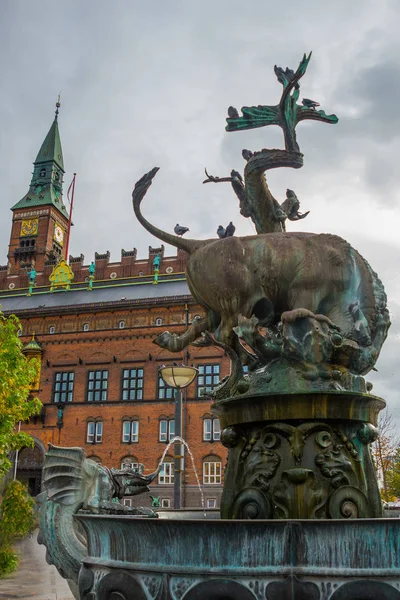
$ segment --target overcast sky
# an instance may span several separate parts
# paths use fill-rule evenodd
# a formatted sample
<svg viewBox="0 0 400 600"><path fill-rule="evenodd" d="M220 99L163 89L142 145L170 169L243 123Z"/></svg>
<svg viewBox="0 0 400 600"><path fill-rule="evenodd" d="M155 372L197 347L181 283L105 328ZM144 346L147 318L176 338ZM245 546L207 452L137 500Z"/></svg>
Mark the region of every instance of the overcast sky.
<svg viewBox="0 0 400 600"><path fill-rule="evenodd" d="M400 121L400 5L398 0L346 0L297 2L214 0L69 0L60 4L45 0L0 0L0 59L2 82L0 100L0 178L1 182L0 263L5 265L11 220L10 207L28 191L33 161L52 122L57 94L61 91L60 128L66 173L65 188L77 172L74 219L70 249L73 256L83 253L88 264L96 252L111 251L111 260L119 262L121 249L137 248L139 257L147 257L148 247L160 245L135 220L131 206L131 192L135 181L154 166L161 168L142 206L145 215L160 227L171 231L177 222L190 227L191 238L214 237L217 226L233 220L240 235L255 233L251 223L239 215L237 200L228 184L202 186L204 167L213 175L227 176L232 168L243 170L242 148L283 147L281 131L273 127L227 134L224 129L227 106L277 104L282 90L273 73L273 64L296 69L304 52L314 51L306 76L301 81L301 96L319 101L326 112L340 117L337 126L314 122L301 123L297 130L298 141L305 156L304 168L297 171L287 169L267 174L273 194L282 202L287 187L294 189L301 201L301 209L312 211L305 221L289 224L288 229L335 233L345 238L366 257L386 285L393 324L378 363L378 373L367 377L374 382L374 393L385 397L400 426L400 195L399 191Z"/></svg>

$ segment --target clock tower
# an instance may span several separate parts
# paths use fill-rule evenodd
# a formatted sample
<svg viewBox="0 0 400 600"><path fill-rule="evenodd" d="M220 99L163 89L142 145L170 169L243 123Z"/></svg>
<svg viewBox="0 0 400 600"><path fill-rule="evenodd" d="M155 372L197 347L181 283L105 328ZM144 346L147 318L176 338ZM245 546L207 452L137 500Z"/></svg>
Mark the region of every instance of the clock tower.
<svg viewBox="0 0 400 600"><path fill-rule="evenodd" d="M58 116L60 104L59 99L56 105L55 118L34 162L34 168L28 193L18 202L11 209L13 213L12 227L8 254L9 274L16 274L20 268L27 268L34 267L36 271L41 272L48 261L56 261L65 257L68 230L69 216L63 201L63 193L62 189L64 170L62 150L58 126Z"/></svg>

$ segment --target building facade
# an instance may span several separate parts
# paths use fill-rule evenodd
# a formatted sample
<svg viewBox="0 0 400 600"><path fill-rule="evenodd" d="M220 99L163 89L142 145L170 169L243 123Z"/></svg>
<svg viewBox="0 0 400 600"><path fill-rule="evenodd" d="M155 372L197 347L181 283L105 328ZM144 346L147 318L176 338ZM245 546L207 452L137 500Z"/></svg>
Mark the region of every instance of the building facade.
<svg viewBox="0 0 400 600"><path fill-rule="evenodd" d="M190 348L181 354L171 353L159 348L152 340L165 329L182 334L196 315L203 314L190 295L184 272L186 254L180 251L174 256L164 256L164 247L149 248L148 258L138 260L136 250L122 251L119 262L111 262L109 252L95 253L94 261L85 265L83 256L67 257L70 221L63 199L63 180L64 169L58 123L58 106L56 116L35 161L32 179L28 193L12 207L13 215L7 264L0 267L0 303L5 314L15 313L21 321L21 337L26 355L40 356L41 370L35 392L44 405L41 414L22 426L35 439L35 448L20 451L16 463L17 477L27 483L32 494L39 494L44 453L48 444L85 447L88 457L110 467L120 468L129 465L149 473L155 470L175 429L174 390L165 386L157 371L161 365L174 362L192 364L199 369L198 379L184 391L182 433L194 456L194 466L203 489L206 508L218 508L221 491L226 451L220 442L220 424L210 413L210 399L202 394L212 389L221 378L229 373L229 360L218 347ZM174 451L172 446L167 453L158 479L151 486L151 495L123 499L126 504L158 505L173 508ZM191 460L186 454L182 482L182 507L201 507L201 498Z"/></svg>

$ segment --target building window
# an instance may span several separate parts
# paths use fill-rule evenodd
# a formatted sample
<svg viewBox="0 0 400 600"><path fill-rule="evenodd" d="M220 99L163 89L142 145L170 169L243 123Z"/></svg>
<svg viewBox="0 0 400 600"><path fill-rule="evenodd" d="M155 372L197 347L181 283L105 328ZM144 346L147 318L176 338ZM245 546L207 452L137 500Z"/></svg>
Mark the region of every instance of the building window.
<svg viewBox="0 0 400 600"><path fill-rule="evenodd" d="M102 442L103 427L103 423L101 421L95 422L90 420L87 424L87 443L97 444Z"/></svg>
<svg viewBox="0 0 400 600"><path fill-rule="evenodd" d="M87 401L107 401L108 375L108 370L98 370L96 371L88 371L88 380Z"/></svg>
<svg viewBox="0 0 400 600"><path fill-rule="evenodd" d="M45 177L46 175L46 169L44 168L43 167L40 171L39 176L41 177Z"/></svg>
<svg viewBox="0 0 400 600"><path fill-rule="evenodd" d="M243 374L246 375L248 374L249 370L248 365L243 365Z"/></svg>
<svg viewBox="0 0 400 600"><path fill-rule="evenodd" d="M140 473L143 473L144 469L144 465L141 463L139 463L137 458L135 457L126 457L122 459L121 464L121 469L127 469L136 471Z"/></svg>
<svg viewBox="0 0 400 600"><path fill-rule="evenodd" d="M167 386L160 374L158 376L158 390L157 388L158 399L173 399L174 397L174 388Z"/></svg>
<svg viewBox="0 0 400 600"><path fill-rule="evenodd" d="M216 499L214 498L207 498L207 505L206 505L208 509L215 509L216 507Z"/></svg>
<svg viewBox="0 0 400 600"><path fill-rule="evenodd" d="M137 369L124 369L122 373L123 373L122 382L122 400L143 400L143 383L144 371L141 367Z"/></svg>
<svg viewBox="0 0 400 600"><path fill-rule="evenodd" d="M137 443L139 434L139 420L134 420L132 421L123 421L122 442L127 443Z"/></svg>
<svg viewBox="0 0 400 600"><path fill-rule="evenodd" d="M131 507L132 505L132 499L130 498L123 498L123 505L126 506Z"/></svg>
<svg viewBox="0 0 400 600"><path fill-rule="evenodd" d="M219 383L220 375L220 364L209 364L207 365L199 365L198 367L199 373L197 379L197 393L199 397L205 392L209 392L213 391L214 387Z"/></svg>
<svg viewBox="0 0 400 600"><path fill-rule="evenodd" d="M203 421L203 441L220 441L220 424L219 419L215 418L205 418Z"/></svg>
<svg viewBox="0 0 400 600"><path fill-rule="evenodd" d="M119 329L124 329L125 327L125 321L121 320L119 323Z"/></svg>
<svg viewBox="0 0 400 600"><path fill-rule="evenodd" d="M163 322L162 318L156 318L155 323L156 326L161 326Z"/></svg>
<svg viewBox="0 0 400 600"><path fill-rule="evenodd" d="M89 331L89 323L84 323L83 327L83 331L85 332Z"/></svg>
<svg viewBox="0 0 400 600"><path fill-rule="evenodd" d="M159 441L164 442L171 441L175 435L175 419L161 419L159 423Z"/></svg>
<svg viewBox="0 0 400 600"><path fill-rule="evenodd" d="M55 332L55 326L50 326L49 331L50 334L54 334Z"/></svg>
<svg viewBox="0 0 400 600"><path fill-rule="evenodd" d="M168 498L162 498L161 501L161 507L164 508L170 508L170 499Z"/></svg>
<svg viewBox="0 0 400 600"><path fill-rule="evenodd" d="M204 460L203 465L203 485L210 484L214 485L217 484L221 484L222 480L221 473L221 463L218 458L213 459L209 458Z"/></svg>
<svg viewBox="0 0 400 600"><path fill-rule="evenodd" d="M54 376L54 386L53 401L57 403L60 402L64 403L67 402L71 402L73 398L74 378L74 372L56 372Z"/></svg>
<svg viewBox="0 0 400 600"><path fill-rule="evenodd" d="M174 480L174 466L173 462L164 462L162 465L161 469L158 476L158 483L161 484L173 484Z"/></svg>

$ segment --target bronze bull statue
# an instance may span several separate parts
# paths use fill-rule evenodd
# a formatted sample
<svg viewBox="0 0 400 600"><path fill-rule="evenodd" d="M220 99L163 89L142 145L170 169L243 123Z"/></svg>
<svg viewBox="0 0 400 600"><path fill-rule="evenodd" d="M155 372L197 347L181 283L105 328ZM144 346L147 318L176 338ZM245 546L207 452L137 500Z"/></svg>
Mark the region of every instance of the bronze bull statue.
<svg viewBox="0 0 400 600"><path fill-rule="evenodd" d="M290 316L290 323L299 320L299 329L312 319L314 329L318 330L318 321L331 324L330 333L336 337L334 361L356 373L367 373L375 364L390 325L383 284L365 259L348 243L337 235L326 234L278 232L244 237L201 240L184 239L160 230L145 219L140 211L140 204L158 170L154 168L137 182L132 195L134 212L140 223L153 235L165 242L186 251L189 256L186 271L188 285L194 298L205 310L205 317L194 319L189 329L181 335L164 332L156 338L155 343L171 351L180 351L207 331L211 331L218 342L235 350L238 354L243 350L237 330L238 323L255 316L259 327L275 330ZM280 356L284 344L274 350L274 345L267 336L264 343L268 357Z"/></svg>

